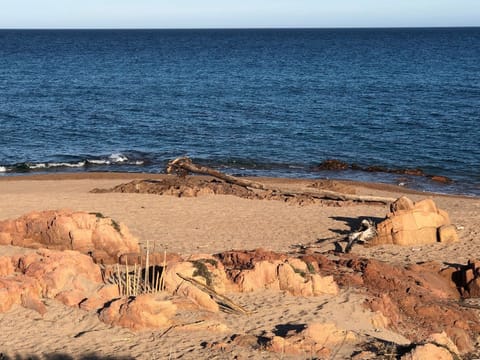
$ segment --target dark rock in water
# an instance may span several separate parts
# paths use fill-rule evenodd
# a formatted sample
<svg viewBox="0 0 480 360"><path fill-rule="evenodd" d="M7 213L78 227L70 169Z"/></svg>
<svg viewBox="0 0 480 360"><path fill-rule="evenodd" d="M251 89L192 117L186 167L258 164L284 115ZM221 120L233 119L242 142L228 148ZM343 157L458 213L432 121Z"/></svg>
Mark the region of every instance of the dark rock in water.
<svg viewBox="0 0 480 360"><path fill-rule="evenodd" d="M445 184L448 184L453 182L453 180L445 176L441 176L435 175L433 176L428 176L428 178L429 178L433 181Z"/></svg>
<svg viewBox="0 0 480 360"><path fill-rule="evenodd" d="M371 172L391 172L388 169L380 166L370 166L366 168L361 169L364 171Z"/></svg>
<svg viewBox="0 0 480 360"><path fill-rule="evenodd" d="M326 170L335 171L351 169L351 170L368 172L375 173L384 173L397 174L411 176L426 177L433 181L444 184L448 184L453 183L453 180L445 176L437 175L430 175L425 173L422 169L418 168L406 168L394 169L381 166L377 165L373 165L364 167L355 163L349 164L341 160L335 159L327 159L318 165L311 168L312 171L321 171ZM398 180L403 184L407 183L407 179Z"/></svg>
<svg viewBox="0 0 480 360"><path fill-rule="evenodd" d="M319 165L312 168L314 169L311 170L345 170L349 168L349 164L340 160L334 159L328 159L324 161Z"/></svg>
<svg viewBox="0 0 480 360"><path fill-rule="evenodd" d="M421 176L425 176L425 174L422 169L417 168L415 169L403 169L401 173L406 175Z"/></svg>

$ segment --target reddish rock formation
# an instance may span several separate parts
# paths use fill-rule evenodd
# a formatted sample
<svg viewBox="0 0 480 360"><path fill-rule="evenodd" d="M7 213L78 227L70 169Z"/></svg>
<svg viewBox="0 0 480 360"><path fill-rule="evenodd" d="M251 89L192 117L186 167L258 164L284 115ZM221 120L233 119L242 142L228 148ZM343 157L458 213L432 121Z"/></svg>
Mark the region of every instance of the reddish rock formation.
<svg viewBox="0 0 480 360"><path fill-rule="evenodd" d="M220 259L224 266L228 277L233 283L235 291L246 292L268 289L279 290L285 290L296 296L317 296L323 294L329 294L334 295L338 293L338 286L331 276L322 276L317 273L318 262L315 267L312 263L306 262L296 258L290 258L285 254L276 253L259 249L252 251L231 251L215 255L216 258Z"/></svg>
<svg viewBox="0 0 480 360"><path fill-rule="evenodd" d="M432 199L426 199L414 204L409 198L401 197L391 205L391 211L385 220L377 225L377 236L368 242L369 245L393 244L406 246L411 245L430 244L438 241L443 242L454 242L458 241L458 237L455 228L450 222L448 214L444 211L437 208Z"/></svg>
<svg viewBox="0 0 480 360"><path fill-rule="evenodd" d="M248 251L247 250L229 251L214 255L216 256L225 267L227 269L237 269L235 270L252 269L255 264L261 261L274 261L278 260L283 261L289 257L286 254L278 253L259 248L254 250Z"/></svg>
<svg viewBox="0 0 480 360"><path fill-rule="evenodd" d="M113 263L117 262L120 255L139 251L138 241L132 236L126 226L98 213L74 212L65 210L51 211L33 212L14 220L0 221L0 245L11 245L34 248L46 248L58 250L77 250L85 254L90 254L97 262Z"/></svg>
<svg viewBox="0 0 480 360"><path fill-rule="evenodd" d="M441 271L441 264L435 262L407 267L397 266L374 260L360 259L354 261L350 260L342 260L339 265L345 264L355 271L361 272L363 280L363 286L370 297L366 304L374 311L379 311L392 321L391 326L411 340L417 342L423 340L431 333L445 331L461 352L471 351L473 347L473 340L480 329L480 322L476 314L459 303L460 297L455 284L448 276L448 272Z"/></svg>

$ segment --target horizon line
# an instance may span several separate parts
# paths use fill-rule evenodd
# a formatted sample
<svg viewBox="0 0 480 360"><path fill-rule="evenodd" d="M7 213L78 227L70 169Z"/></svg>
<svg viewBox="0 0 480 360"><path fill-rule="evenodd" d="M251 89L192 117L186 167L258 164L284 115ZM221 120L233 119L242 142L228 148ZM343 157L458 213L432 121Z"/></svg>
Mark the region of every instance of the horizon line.
<svg viewBox="0 0 480 360"><path fill-rule="evenodd" d="M330 26L326 27L316 26L263 26L241 27L0 27L0 31L7 30L90 30L284 30L297 30L309 29L313 30L318 29L318 30L359 29L451 29L474 28L480 28L480 25L443 25L441 26Z"/></svg>

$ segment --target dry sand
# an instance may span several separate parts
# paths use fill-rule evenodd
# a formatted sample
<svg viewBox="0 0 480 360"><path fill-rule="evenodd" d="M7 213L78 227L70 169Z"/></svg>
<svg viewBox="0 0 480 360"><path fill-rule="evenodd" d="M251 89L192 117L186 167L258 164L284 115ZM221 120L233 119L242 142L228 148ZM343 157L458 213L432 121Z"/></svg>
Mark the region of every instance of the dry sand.
<svg viewBox="0 0 480 360"><path fill-rule="evenodd" d="M276 251L289 252L293 244L308 243L338 235L358 226L360 218L382 219L388 211L388 206L362 204L339 207L316 204L302 206L276 201L243 199L234 196L212 195L191 198L145 194L109 193L89 193L93 188L107 188L139 178L151 178L153 175L131 174L82 174L17 177L0 179L0 220L17 217L33 210L66 209L100 212L126 224L141 243L156 241L157 247L185 255L199 253L216 253L227 250L263 248ZM247 333L258 335L271 332L280 324L304 324L313 320L333 321L341 328L401 343L402 337L388 331L375 329L368 320L369 315L362 305L362 296L345 288L338 297L298 298L281 293L267 292L231 295L235 301L256 312L250 316L211 314L211 321L225 323L230 330L224 333L178 329L173 329L164 335L162 331L134 333L126 329L112 328L100 322L94 314L66 307L54 301L47 302L48 312L43 318L33 311L17 307L0 316L0 353L24 356L28 354L68 354L76 358L91 353L101 356L127 356L144 359L247 358L282 358L277 354L241 349L221 351L204 347L205 343L228 340L234 333ZM471 258L480 258L480 199L420 193L394 186L340 182L345 186L355 188L357 194L396 197L406 193L414 200L430 197L443 209L449 213L452 221L459 229L460 243L409 247L385 246L369 248L358 245L353 248L353 253L391 262L406 263L434 260L450 263L464 263ZM300 189L312 184L312 180L261 179L270 184ZM341 349L337 358L341 358L349 349ZM191 314L191 323L195 321L195 314ZM3 254L8 248L0 248Z"/></svg>

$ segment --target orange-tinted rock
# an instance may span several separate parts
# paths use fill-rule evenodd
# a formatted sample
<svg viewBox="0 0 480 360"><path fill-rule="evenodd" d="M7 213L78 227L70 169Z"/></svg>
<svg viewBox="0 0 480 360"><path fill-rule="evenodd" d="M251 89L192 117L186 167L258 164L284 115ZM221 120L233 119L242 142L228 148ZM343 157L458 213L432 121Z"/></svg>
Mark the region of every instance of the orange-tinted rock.
<svg viewBox="0 0 480 360"><path fill-rule="evenodd" d="M476 277L478 278L473 279L468 283L467 288L468 293L468 297L474 297L472 298L480 297L480 278Z"/></svg>
<svg viewBox="0 0 480 360"><path fill-rule="evenodd" d="M234 280L237 285L240 292L249 292L257 290L271 289L278 290L280 289L279 280L277 272L277 268L281 262L279 261L274 262L270 261L260 261L254 265L254 269L247 269L238 273Z"/></svg>
<svg viewBox="0 0 480 360"><path fill-rule="evenodd" d="M455 227L450 224L450 220L446 212L437 208L432 199L425 199L414 204L411 200L405 197L401 197L391 205L391 211L385 220L377 225L377 236L369 242L369 245L394 244L406 246L413 245L430 244L438 241L447 242L453 242L458 241L458 237L456 233Z"/></svg>
<svg viewBox="0 0 480 360"><path fill-rule="evenodd" d="M219 259L227 270L233 268L237 270L249 269L253 268L255 264L261 261L278 261L276 260L284 261L289 257L283 253L277 253L263 249L256 249L251 251L231 251L223 252L214 256Z"/></svg>
<svg viewBox="0 0 480 360"><path fill-rule="evenodd" d="M469 329L464 329L463 326L459 327L454 324L444 330L448 336L457 347L460 353L464 353L473 351L475 347L474 342L469 334L469 330L474 326L470 325L467 325ZM467 321L471 321L470 319Z"/></svg>
<svg viewBox="0 0 480 360"><path fill-rule="evenodd" d="M467 285L475 278L474 269L473 269L469 268L471 269L466 269L464 272L464 285Z"/></svg>
<svg viewBox="0 0 480 360"><path fill-rule="evenodd" d="M379 311L390 320L394 328L412 341L418 342L423 340L431 333L445 331L462 353L471 349L473 339L480 330L480 323L474 311L461 306L458 302L460 297L455 285L450 279L446 279L440 272L441 265L433 262L420 265L413 265L407 268L378 261L365 259L361 261L353 262L349 261L346 263L354 265L353 269L363 273L363 286L369 296L366 302L373 311Z"/></svg>
<svg viewBox="0 0 480 360"><path fill-rule="evenodd" d="M21 291L20 287L14 286L8 280L7 283L4 279L0 279L0 313L3 313L9 310L13 305L13 304L20 303Z"/></svg>
<svg viewBox="0 0 480 360"><path fill-rule="evenodd" d="M434 360L432 359L439 360L454 360L453 356L450 351L440 346L435 345L431 343L426 343L428 344L416 346L412 351L402 356L400 360Z"/></svg>
<svg viewBox="0 0 480 360"><path fill-rule="evenodd" d="M4 278L0 278L0 313L8 311L14 304L24 304L28 306L39 301L41 293L41 287L37 284L35 280L20 274ZM31 308L36 310L37 305L32 305ZM42 306L38 306L39 309Z"/></svg>
<svg viewBox="0 0 480 360"><path fill-rule="evenodd" d="M189 298L192 301L199 307L212 312L219 312L219 305L206 293L194 285L178 276L177 273L187 278L193 278L201 282L206 283L206 279L198 275L194 276L196 270L192 262L181 262L179 263L172 263L167 265L167 268L164 276L165 290L172 293Z"/></svg>
<svg viewBox="0 0 480 360"><path fill-rule="evenodd" d="M333 323L323 323L315 322L310 324L306 325L304 329L293 333L288 333L284 336L276 336L272 337L267 345L267 350L278 353L295 355L306 354L314 355L322 358L330 356L332 352L339 344L352 343L358 341L353 332L338 329Z"/></svg>
<svg viewBox="0 0 480 360"><path fill-rule="evenodd" d="M458 242L459 240L458 235L456 231L456 227L453 225L444 225L438 228L438 238L439 242L445 243L449 243Z"/></svg>
<svg viewBox="0 0 480 360"><path fill-rule="evenodd" d="M78 291L84 294L83 298L87 298L102 282L101 272L99 266L93 263L93 261L90 257L74 251L54 251L45 249L41 249L35 253L26 255L20 259L20 270L28 277L34 279L41 288L43 296L49 298L54 298L59 294L63 292L74 291Z"/></svg>
<svg viewBox="0 0 480 360"><path fill-rule="evenodd" d="M440 333L431 334L427 339L427 342L433 343L439 345L441 345L445 347L452 353L459 355L459 351L457 347L444 331Z"/></svg>
<svg viewBox="0 0 480 360"><path fill-rule="evenodd" d="M394 213L395 212L403 210L410 210L414 208L414 202L406 196L402 196L390 205L390 212Z"/></svg>
<svg viewBox="0 0 480 360"><path fill-rule="evenodd" d="M303 273L296 272L289 263L279 264L277 272L278 276L279 286L281 290L285 290L295 296L317 296L323 294L337 295L338 291L338 287L331 276L323 277L317 274Z"/></svg>
<svg viewBox="0 0 480 360"><path fill-rule="evenodd" d="M143 294L134 298L126 299L119 299L114 301L101 311L99 315L100 320L108 324L112 325L125 327L134 330L140 330L164 328L170 325L177 309L175 305L162 294Z"/></svg>
<svg viewBox="0 0 480 360"><path fill-rule="evenodd" d="M109 263L116 262L121 254L135 252L139 252L138 242L130 233L126 226L111 219L100 214L63 210L52 211L32 212L14 220L0 221L0 243L33 248L46 248L60 250L77 250L85 254L90 254L98 261Z"/></svg>
<svg viewBox="0 0 480 360"><path fill-rule="evenodd" d="M15 269L14 268L11 257L5 256L0 256L0 277L1 277L13 274Z"/></svg>
<svg viewBox="0 0 480 360"><path fill-rule="evenodd" d="M30 309L36 311L43 316L47 311L47 309L45 305L41 300L36 294L28 293L27 291L27 293L21 295L21 305L25 308Z"/></svg>
<svg viewBox="0 0 480 360"><path fill-rule="evenodd" d="M119 289L117 285L109 284L108 285L104 285L94 293L89 298L85 299L78 304L80 308L87 311L100 309L104 307L104 304L112 300L120 297Z"/></svg>

